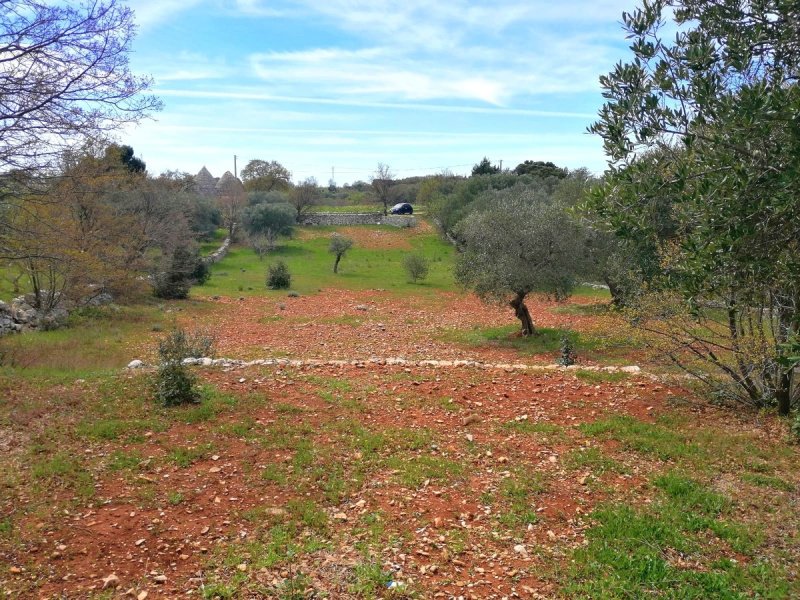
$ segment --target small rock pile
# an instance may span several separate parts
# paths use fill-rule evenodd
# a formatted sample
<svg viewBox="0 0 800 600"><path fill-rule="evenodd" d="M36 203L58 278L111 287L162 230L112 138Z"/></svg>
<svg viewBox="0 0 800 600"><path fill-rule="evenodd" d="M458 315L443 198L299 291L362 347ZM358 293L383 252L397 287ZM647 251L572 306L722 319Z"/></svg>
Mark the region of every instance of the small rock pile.
<svg viewBox="0 0 800 600"><path fill-rule="evenodd" d="M57 302L55 308L45 311L35 308L36 299L34 294L29 293L13 299L10 304L0 301L0 336L12 333L17 333L27 329L54 329L60 327L66 322L70 311L77 307L90 306L99 306L109 304L114 300L109 293L101 293L85 299L77 303Z"/></svg>

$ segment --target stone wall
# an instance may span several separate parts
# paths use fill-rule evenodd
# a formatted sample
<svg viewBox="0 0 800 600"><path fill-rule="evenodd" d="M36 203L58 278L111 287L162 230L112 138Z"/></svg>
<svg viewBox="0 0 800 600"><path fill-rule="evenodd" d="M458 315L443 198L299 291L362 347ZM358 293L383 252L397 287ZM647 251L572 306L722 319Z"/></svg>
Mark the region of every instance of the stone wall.
<svg viewBox="0 0 800 600"><path fill-rule="evenodd" d="M416 226L416 217L409 215L384 215L381 213L312 213L305 216L301 224L305 225L328 226L373 225L391 225L397 227L412 227Z"/></svg>
<svg viewBox="0 0 800 600"><path fill-rule="evenodd" d="M222 244L216 251L211 254L207 256L202 258L203 262L208 265L214 264L222 260L227 254L229 250L231 242L231 239L229 238L225 238Z"/></svg>

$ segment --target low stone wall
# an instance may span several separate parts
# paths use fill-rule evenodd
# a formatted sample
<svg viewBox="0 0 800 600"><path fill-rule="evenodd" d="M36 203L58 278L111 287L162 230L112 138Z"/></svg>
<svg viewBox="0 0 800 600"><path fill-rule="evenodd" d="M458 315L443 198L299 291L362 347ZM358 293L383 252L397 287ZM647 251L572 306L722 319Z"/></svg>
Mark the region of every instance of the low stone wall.
<svg viewBox="0 0 800 600"><path fill-rule="evenodd" d="M378 212L374 213L310 213L303 218L302 225L323 226L379 225L390 225L398 227L412 227L416 226L416 217L409 215L384 215L381 213Z"/></svg>
<svg viewBox="0 0 800 600"><path fill-rule="evenodd" d="M231 240L229 237L224 240L222 244L216 251L211 254L201 259L208 265L216 263L222 260L227 254L231 244Z"/></svg>

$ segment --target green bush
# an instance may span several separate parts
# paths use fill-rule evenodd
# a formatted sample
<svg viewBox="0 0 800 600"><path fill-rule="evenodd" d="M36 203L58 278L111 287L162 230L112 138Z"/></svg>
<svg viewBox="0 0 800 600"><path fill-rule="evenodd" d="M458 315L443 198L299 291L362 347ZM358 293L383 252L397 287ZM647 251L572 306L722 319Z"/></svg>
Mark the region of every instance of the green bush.
<svg viewBox="0 0 800 600"><path fill-rule="evenodd" d="M271 289L288 289L291 284L291 276L288 267L284 261L277 261L277 262L269 266L267 275L266 286Z"/></svg>
<svg viewBox="0 0 800 600"><path fill-rule="evenodd" d="M164 406L174 406L189 403L195 403L199 401L199 393L196 387L196 378L183 363L183 358L212 356L214 341L212 336L204 333L195 333L191 334L180 328L176 328L159 341L158 352L160 362L154 384L154 394L157 400Z"/></svg>
<svg viewBox="0 0 800 600"><path fill-rule="evenodd" d="M410 280L414 283L423 280L427 277L429 270L429 262L423 255L409 254L403 260L403 266L407 273Z"/></svg>
<svg viewBox="0 0 800 600"><path fill-rule="evenodd" d="M204 283L210 275L208 268L199 256L197 248L181 245L175 248L166 265L160 265L152 274L153 292L156 297L164 299L184 299L188 297L190 287L195 283Z"/></svg>

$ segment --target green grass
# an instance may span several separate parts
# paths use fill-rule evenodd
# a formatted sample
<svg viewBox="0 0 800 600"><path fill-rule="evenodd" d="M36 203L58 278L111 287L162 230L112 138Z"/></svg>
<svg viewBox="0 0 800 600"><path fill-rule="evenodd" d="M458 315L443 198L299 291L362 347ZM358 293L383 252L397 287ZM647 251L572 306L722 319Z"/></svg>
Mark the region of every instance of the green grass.
<svg viewBox="0 0 800 600"><path fill-rule="evenodd" d="M157 420L123 419L103 419L99 420L86 420L76 426L76 435L83 437L97 441L108 441L117 440L121 438L150 430L158 430L162 429L161 424Z"/></svg>
<svg viewBox="0 0 800 600"><path fill-rule="evenodd" d="M663 460L670 460L690 456L700 452L698 446L689 442L682 436L662 425L643 422L628 416L614 416L607 419L579 426L580 431L587 435L618 440L628 449L642 453L654 455Z"/></svg>
<svg viewBox="0 0 800 600"><path fill-rule="evenodd" d="M0 519L0 538L8 539L12 537L14 530L13 522L10 517L5 517L7 518Z"/></svg>
<svg viewBox="0 0 800 600"><path fill-rule="evenodd" d="M780 491L792 492L796 490L797 486L792 483L778 477L762 474L764 473L745 473L741 475L742 480L757 486L768 488Z"/></svg>
<svg viewBox="0 0 800 600"><path fill-rule="evenodd" d="M653 483L660 492L652 506L638 509L623 503L600 507L591 516L594 524L587 532L588 545L574 553L573 564L563 591L567 597L614 599L656 597L689 599L782 598L792 597L798 590L797 582L790 582L782 571L757 557L759 539L742 526L725 520L729 507L728 499L698 482L676 472L655 477ZM747 562L739 563L724 555L726 545L750 558Z"/></svg>
<svg viewBox="0 0 800 600"><path fill-rule="evenodd" d="M212 253L218 249L228 234L228 230L225 228L217 229L212 239L200 243L199 248L201 256L206 256Z"/></svg>
<svg viewBox="0 0 800 600"><path fill-rule="evenodd" d="M73 457L66 453L59 453L51 457L38 460L31 465L31 476L35 482L41 483L49 486L64 487L70 489L77 495L85 498L93 496L95 492L94 481L91 473L87 470Z"/></svg>
<svg viewBox="0 0 800 600"><path fill-rule="evenodd" d="M141 455L136 452L128 452L121 450L115 450L109 458L108 467L111 471L138 470L142 461Z"/></svg>
<svg viewBox="0 0 800 600"><path fill-rule="evenodd" d="M383 597L382 593L392 579L392 574L384 569L379 560L368 559L355 565L353 569L353 582L350 587L350 592L359 598L373 599Z"/></svg>
<svg viewBox="0 0 800 600"><path fill-rule="evenodd" d="M168 451L166 457L167 461L181 468L187 468L197 461L207 457L211 454L214 448L212 444L205 444L197 446L189 446L182 448L174 448Z"/></svg>
<svg viewBox="0 0 800 600"><path fill-rule="evenodd" d="M576 370L573 373L576 378L591 384L610 383L616 383L624 381L630 377L628 373L622 372L595 371L583 370Z"/></svg>
<svg viewBox="0 0 800 600"><path fill-rule="evenodd" d="M373 203L371 204L361 204L339 205L318 205L313 207L313 212L328 213L383 213L383 205L379 203Z"/></svg>
<svg viewBox="0 0 800 600"><path fill-rule="evenodd" d="M500 495L507 501L507 508L499 513L498 520L502 525L514 529L536 523L537 515L532 501L533 497L545 491L546 487L539 476L534 473L518 472L504 479L500 486Z"/></svg>
<svg viewBox="0 0 800 600"><path fill-rule="evenodd" d="M607 456L598 448L593 447L584 449L580 448L574 450L567 455L565 463L570 469L581 470L587 469L596 475L601 475L606 472L619 473L626 473L630 470L617 461Z"/></svg>
<svg viewBox="0 0 800 600"><path fill-rule="evenodd" d="M72 316L68 327L50 331L40 331L33 334L0 337L0 368L16 377L34 377L64 373L74 378L78 377L89 378L103 375L110 370L122 368L133 359L131 347L134 342L149 339L153 336L152 329L155 324L163 325L169 316L148 300L147 304L128 307L103 307Z"/></svg>
<svg viewBox="0 0 800 600"><path fill-rule="evenodd" d="M429 480L441 483L450 481L464 474L465 469L463 464L440 456L424 455L417 456L411 455L398 454L390 457L386 462L387 467L395 472L394 479L400 484L411 489L418 489L425 481Z"/></svg>
<svg viewBox="0 0 800 600"><path fill-rule="evenodd" d="M184 497L182 493L176 491L168 492L167 501L171 506L176 506L182 503L184 499Z"/></svg>
<svg viewBox="0 0 800 600"><path fill-rule="evenodd" d="M282 240L277 249L261 261L251 249L240 245L233 247L225 259L212 266L212 277L203 287L195 289L204 295L246 296L251 295L268 296L289 303L294 299L286 297L286 291L266 290L265 276L269 263L279 259L286 262L292 275L291 289L305 296L324 288L355 289L383 289L393 292L418 295L440 290L455 290L451 269L455 249L436 234L419 234L413 230L401 230L388 226L362 226L366 229L378 231L405 232L413 251L428 258L430 262L430 273L423 284L409 284L401 261L409 253L408 249L381 249L354 247L341 261L338 275L332 273L333 259L328 251L329 237L337 228L316 226L312 231L323 236L302 240L298 239Z"/></svg>

